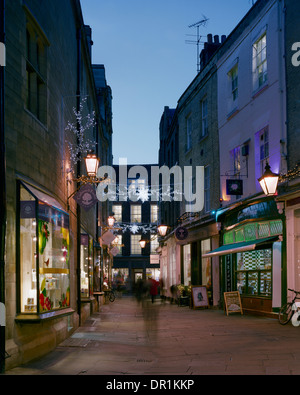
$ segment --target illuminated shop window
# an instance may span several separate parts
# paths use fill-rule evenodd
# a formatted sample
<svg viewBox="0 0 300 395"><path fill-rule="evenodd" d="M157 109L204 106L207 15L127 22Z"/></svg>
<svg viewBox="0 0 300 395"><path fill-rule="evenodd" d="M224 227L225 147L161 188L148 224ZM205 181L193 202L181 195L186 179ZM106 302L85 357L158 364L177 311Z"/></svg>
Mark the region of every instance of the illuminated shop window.
<svg viewBox="0 0 300 395"><path fill-rule="evenodd" d="M81 284L81 297L86 298L90 297L93 293L93 260L94 262L93 255L93 238L86 233L82 233L81 236L80 262L81 272L80 278Z"/></svg>
<svg viewBox="0 0 300 395"><path fill-rule="evenodd" d="M236 269L237 287L238 291L243 295L262 296L271 297L272 293L272 249L263 249L263 250L240 252L242 253L237 253L237 265Z"/></svg>
<svg viewBox="0 0 300 395"><path fill-rule="evenodd" d="M69 307L70 303L70 281L69 258L69 215L59 208L53 205L57 203L49 196L41 192L36 189L20 183L19 240L18 239L19 251L20 277L20 313L44 313Z"/></svg>

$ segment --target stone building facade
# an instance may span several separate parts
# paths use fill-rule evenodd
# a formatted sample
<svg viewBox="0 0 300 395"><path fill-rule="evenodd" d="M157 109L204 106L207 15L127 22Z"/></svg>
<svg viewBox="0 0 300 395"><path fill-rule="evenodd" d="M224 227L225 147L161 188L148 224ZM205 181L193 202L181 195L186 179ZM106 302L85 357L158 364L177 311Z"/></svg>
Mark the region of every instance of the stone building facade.
<svg viewBox="0 0 300 395"><path fill-rule="evenodd" d="M112 276L112 286L121 287L122 291L130 292L134 291L138 280L145 281L152 278L159 282L160 276L160 267L156 249L158 245L157 227L158 223L158 201L152 201L150 196L151 192L152 179L151 176L153 167L157 167L157 164L133 165L128 164L124 165L113 165L115 171L117 191L119 191L116 200L111 202L111 213L114 217L116 221L115 225L117 238L115 245L119 250L117 254L113 256ZM123 176L125 170L128 177L125 186ZM147 242L143 248L139 242L142 238ZM146 195L138 195L139 191L144 191ZM125 190L128 195L128 199L124 199Z"/></svg>
<svg viewBox="0 0 300 395"><path fill-rule="evenodd" d="M168 129L169 139L176 138L178 148L176 162L169 162L166 154L164 162L173 166L178 165L181 169L183 188L183 194L180 202L171 201L170 206L177 207L176 218L171 216L173 223L167 222L170 228L161 251L161 265L167 292L170 297L170 287L177 284L192 285L206 285L209 292L210 304L218 305L219 299L219 281L218 266L210 259L202 259L201 254L212 247L218 246L219 239L214 213L219 206L219 155L217 109L217 78L214 54L221 44L218 37L213 38L208 34L208 40L201 54L201 70L179 99L171 125L177 125ZM201 206L195 210L190 208L187 196L196 193L196 187L201 190L198 198ZM187 237L183 240L178 240L175 233L178 226L187 229ZM196 167L202 168L201 178L197 179ZM185 168L193 169L191 173L186 180ZM162 141L160 151L163 152ZM196 185L200 180L201 185ZM214 281L215 287L211 286Z"/></svg>
<svg viewBox="0 0 300 395"><path fill-rule="evenodd" d="M111 114L105 120L100 111L100 100L101 92L97 91L91 60L91 29L83 23L80 1L51 1L41 5L38 0L6 2L5 16L6 24L5 111L7 215L5 263L6 351L8 355L6 362L7 369L28 361L50 351L78 327L96 306L93 291L94 262L101 259L101 252L97 251L96 246L102 207L95 205L87 212L71 196L79 186L73 179L85 173L84 161L72 161L68 143L77 144L76 136L67 126L69 122L78 128L75 111L80 111L83 117L82 122L86 122L86 116L94 113L95 124L85 130L85 139L92 141L90 148L105 162L111 163ZM100 86L109 93L107 111L111 113L111 92L108 86ZM90 267L86 270L83 259L89 259Z"/></svg>

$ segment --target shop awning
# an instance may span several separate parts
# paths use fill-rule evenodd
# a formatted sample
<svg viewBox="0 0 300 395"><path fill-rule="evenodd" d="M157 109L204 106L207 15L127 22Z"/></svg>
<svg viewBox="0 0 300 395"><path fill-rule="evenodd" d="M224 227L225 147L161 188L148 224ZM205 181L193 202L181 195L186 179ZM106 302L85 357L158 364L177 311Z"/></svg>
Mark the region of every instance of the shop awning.
<svg viewBox="0 0 300 395"><path fill-rule="evenodd" d="M272 237L245 242L241 242L232 244L224 245L218 248L207 253L202 255L203 258L207 257L211 257L218 256L247 251L251 251L257 249L258 247L262 247L263 244L268 244L272 242L274 242L278 240L278 236L273 236L275 237Z"/></svg>

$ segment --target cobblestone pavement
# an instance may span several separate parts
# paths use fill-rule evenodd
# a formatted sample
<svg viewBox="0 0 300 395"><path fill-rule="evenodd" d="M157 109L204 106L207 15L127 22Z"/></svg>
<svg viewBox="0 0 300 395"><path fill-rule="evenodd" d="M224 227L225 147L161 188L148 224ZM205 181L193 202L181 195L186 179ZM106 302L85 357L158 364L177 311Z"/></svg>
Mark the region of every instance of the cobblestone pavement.
<svg viewBox="0 0 300 395"><path fill-rule="evenodd" d="M124 297L102 307L100 312L94 314L66 340L52 352L39 360L6 372L4 375L159 375L300 375L300 329L291 325L281 326L276 319L237 314L226 315L223 311L211 309L196 310L167 303L163 304L157 301L152 305L149 301L143 308L134 298Z"/></svg>

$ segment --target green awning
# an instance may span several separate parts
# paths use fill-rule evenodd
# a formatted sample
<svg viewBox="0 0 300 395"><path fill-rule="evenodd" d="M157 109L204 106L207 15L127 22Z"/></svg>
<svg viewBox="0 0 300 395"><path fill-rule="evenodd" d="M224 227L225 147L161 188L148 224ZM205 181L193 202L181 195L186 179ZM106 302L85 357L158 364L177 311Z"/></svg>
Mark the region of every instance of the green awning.
<svg viewBox="0 0 300 395"><path fill-rule="evenodd" d="M224 245L218 248L207 253L202 255L203 258L207 257L211 257L218 256L247 251L251 251L263 246L263 244L268 244L272 242L274 242L278 240L278 236L273 236L275 237L272 237L261 239L254 240L246 242L242 242Z"/></svg>

